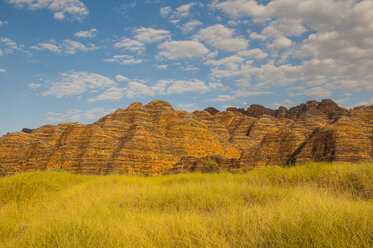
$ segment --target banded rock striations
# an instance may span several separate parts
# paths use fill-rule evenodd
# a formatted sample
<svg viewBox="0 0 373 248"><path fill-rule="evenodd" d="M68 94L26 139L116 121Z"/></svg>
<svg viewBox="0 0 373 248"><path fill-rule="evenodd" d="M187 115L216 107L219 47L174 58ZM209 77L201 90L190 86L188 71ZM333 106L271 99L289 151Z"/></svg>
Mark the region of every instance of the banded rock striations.
<svg viewBox="0 0 373 248"><path fill-rule="evenodd" d="M311 101L289 109L281 107L277 110L272 110L259 105L251 105L248 109L230 108L221 112L213 108L191 113L174 109L169 103L159 100L155 100L146 105L134 103L125 109L119 109L91 124L66 123L57 125L46 125L36 129L25 129L21 132L7 134L0 138L0 174L12 174L23 171L51 169L55 168L85 174L106 174L115 172L142 173L157 175L190 171L214 171L218 168L239 168L245 166L288 165L310 161L354 161L373 160L373 106L348 109L341 108L331 100Z"/></svg>

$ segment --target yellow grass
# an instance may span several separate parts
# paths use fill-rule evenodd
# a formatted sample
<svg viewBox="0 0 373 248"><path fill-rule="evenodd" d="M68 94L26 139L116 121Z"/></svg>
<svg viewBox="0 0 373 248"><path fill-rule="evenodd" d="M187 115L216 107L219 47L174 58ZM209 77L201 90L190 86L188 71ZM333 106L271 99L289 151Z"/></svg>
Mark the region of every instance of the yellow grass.
<svg viewBox="0 0 373 248"><path fill-rule="evenodd" d="M0 247L211 247L373 247L373 163L351 164L334 164L314 163L290 168L272 167L252 170L248 172L223 172L216 174L186 174L161 177L147 177L118 175L102 176L88 176L76 175L63 172L40 172L26 173L0 179Z"/></svg>

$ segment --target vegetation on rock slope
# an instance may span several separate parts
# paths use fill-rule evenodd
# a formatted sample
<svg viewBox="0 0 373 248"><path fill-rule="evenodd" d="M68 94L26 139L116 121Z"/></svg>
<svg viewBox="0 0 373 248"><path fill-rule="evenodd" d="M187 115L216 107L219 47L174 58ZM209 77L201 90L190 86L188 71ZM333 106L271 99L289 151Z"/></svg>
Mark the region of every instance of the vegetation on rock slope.
<svg viewBox="0 0 373 248"><path fill-rule="evenodd" d="M270 167L243 172L232 173L224 172L212 174L183 174L160 177L148 177L119 175L101 176L86 176L53 171L26 173L0 179L0 247L373 247L373 163L351 164L336 164L314 163L290 168Z"/></svg>
<svg viewBox="0 0 373 248"><path fill-rule="evenodd" d="M228 108L228 111L217 112L210 109L190 113L175 109L166 101L156 100L144 105L135 102L125 109L119 109L91 124L66 123L55 125L45 125L37 129L7 134L0 138L0 174L14 174L22 172L55 168L82 174L110 174L114 172L135 172L155 175L176 173L188 170L206 170L198 167L208 160L213 160L223 168L255 166L300 164L308 161L329 162L350 162L373 161L373 107L359 107L348 110L340 107L331 100L311 101L289 109L270 110L258 105L253 105L246 110L242 109Z"/></svg>

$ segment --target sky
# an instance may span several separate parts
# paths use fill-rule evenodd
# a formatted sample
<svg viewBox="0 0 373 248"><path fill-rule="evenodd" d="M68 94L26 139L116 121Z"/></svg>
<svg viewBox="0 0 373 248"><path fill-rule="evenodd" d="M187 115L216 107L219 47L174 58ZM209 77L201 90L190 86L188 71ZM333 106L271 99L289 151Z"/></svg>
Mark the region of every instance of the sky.
<svg viewBox="0 0 373 248"><path fill-rule="evenodd" d="M133 102L147 103L156 99L168 101L177 109L192 111L212 106L220 110L233 106L246 108L253 104L260 104L270 108L289 107L311 100L332 99L342 106L349 108L356 106L373 104L373 0L215 0L197 1L165 0L135 0L131 1L107 0L0 0L0 136L24 128L36 128L42 125L69 122L91 123L118 108L125 108Z"/></svg>

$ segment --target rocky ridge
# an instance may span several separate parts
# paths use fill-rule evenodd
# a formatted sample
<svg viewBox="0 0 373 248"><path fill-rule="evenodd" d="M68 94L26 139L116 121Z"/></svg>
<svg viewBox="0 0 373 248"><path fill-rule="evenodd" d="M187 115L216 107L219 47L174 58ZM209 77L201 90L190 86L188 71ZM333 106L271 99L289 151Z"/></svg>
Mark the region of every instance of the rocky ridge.
<svg viewBox="0 0 373 248"><path fill-rule="evenodd" d="M0 138L0 174L12 174L24 171L43 170L55 168L85 174L103 174L123 172L128 173L147 173L153 175L158 175L191 171L213 171L220 168L236 168L252 166L281 165L291 165L308 161L360 161L373 160L373 106L368 107L364 106L351 109L342 108L331 100L326 99L319 102L311 101L289 109L282 107L276 110L269 109L259 105L251 105L248 109L238 108L230 108L221 112L214 108L209 108L191 113L175 109L166 101L156 100L146 105L134 103L125 109L119 109L91 124L66 123L55 125L46 125L36 129L24 129L20 132L10 133Z"/></svg>

